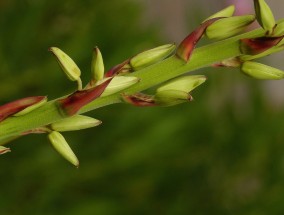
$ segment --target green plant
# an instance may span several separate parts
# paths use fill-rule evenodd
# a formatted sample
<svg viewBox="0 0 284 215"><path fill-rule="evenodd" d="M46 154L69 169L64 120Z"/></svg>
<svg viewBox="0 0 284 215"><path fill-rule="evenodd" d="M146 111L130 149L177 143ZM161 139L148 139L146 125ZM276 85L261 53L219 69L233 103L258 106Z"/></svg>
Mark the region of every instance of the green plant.
<svg viewBox="0 0 284 215"><path fill-rule="evenodd" d="M250 76L261 79L279 79L284 78L283 72L274 68L251 61L282 50L284 46L282 41L284 28L283 27L284 22L280 21L276 24L270 9L264 1L255 1L256 17L259 23L263 28L235 36L240 33L256 19L252 15L240 16L232 16L234 7L230 6L207 19L195 30L184 39L175 51L175 44L164 45L141 53L122 62L105 73L102 56L98 48L94 49L92 65L92 77L89 83L84 87L80 78L80 70L70 57L59 49L54 47L49 49L56 57L62 69L70 80L78 82L78 89L69 95L47 102L47 98L42 96L24 98L7 104L0 107L0 141L2 145L18 137L32 133L48 133L49 138L56 149L68 160L75 165L79 165L78 160L60 133L59 124L63 130L76 130L98 125L98 121L88 117L83 123L80 114L111 104L124 102L139 106L169 106L192 100L190 92L205 81L205 76L187 76L175 78L183 74L208 66L240 67L242 72ZM204 35L211 39L219 39L220 41L195 49L195 45ZM148 95L139 93L167 81L170 81L157 89L154 95ZM1 152L9 152L8 148L2 147ZM73 127L69 128L71 123Z"/></svg>

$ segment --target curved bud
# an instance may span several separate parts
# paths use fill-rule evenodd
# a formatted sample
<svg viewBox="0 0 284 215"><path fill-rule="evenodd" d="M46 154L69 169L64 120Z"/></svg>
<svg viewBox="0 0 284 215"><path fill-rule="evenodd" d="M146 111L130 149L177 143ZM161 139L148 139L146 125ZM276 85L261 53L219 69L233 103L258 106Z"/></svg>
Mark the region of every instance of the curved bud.
<svg viewBox="0 0 284 215"><path fill-rule="evenodd" d="M157 89L157 92L165 91L169 90L173 90L182 91L188 93L206 81L206 77L202 75L194 75L190 76L183 76L172 80L162 86Z"/></svg>
<svg viewBox="0 0 284 215"><path fill-rule="evenodd" d="M98 47L95 47L93 51L93 54L91 68L92 78L92 82L95 83L100 80L103 79L104 75L104 65L102 56L100 51Z"/></svg>
<svg viewBox="0 0 284 215"><path fill-rule="evenodd" d="M30 106L29 106L21 111L20 111L13 115L14 116L19 116L24 115L38 108L47 102L47 97L45 96L41 98L43 99L38 102Z"/></svg>
<svg viewBox="0 0 284 215"><path fill-rule="evenodd" d="M50 141L52 145L58 153L62 155L64 158L77 167L79 166L79 162L76 156L68 144L65 139L60 133L56 131L52 131L52 132L48 134L48 138Z"/></svg>
<svg viewBox="0 0 284 215"><path fill-rule="evenodd" d="M77 115L70 117L56 122L51 124L50 126L52 130L58 131L60 132L69 131L80 130L97 126L101 124L102 123L101 121L87 116L80 115Z"/></svg>
<svg viewBox="0 0 284 215"><path fill-rule="evenodd" d="M252 23L255 19L255 15L245 15L243 16L237 16L225 18L219 20L208 26L205 32L205 35L210 39L224 39L235 35L244 31L246 27Z"/></svg>
<svg viewBox="0 0 284 215"><path fill-rule="evenodd" d="M227 7L212 15L205 20L202 22L204 22L210 19L220 17L229 17L233 16L233 15L235 11L235 6L233 5L231 5Z"/></svg>
<svg viewBox="0 0 284 215"><path fill-rule="evenodd" d="M270 8L264 0L254 0L254 5L256 16L256 18L258 22L262 27L265 30L269 32L270 35L272 33L275 26L275 21L274 16Z"/></svg>
<svg viewBox="0 0 284 215"><path fill-rule="evenodd" d="M4 147L5 146L0 146L0 155L4 154L8 152L11 152L10 148Z"/></svg>
<svg viewBox="0 0 284 215"><path fill-rule="evenodd" d="M154 98L156 103L159 105L164 106L171 106L175 105L189 101L191 101L193 100L192 96L188 93L183 91L177 90L166 90L162 91L159 91L156 93Z"/></svg>
<svg viewBox="0 0 284 215"><path fill-rule="evenodd" d="M245 74L251 77L259 79L276 80L283 79L284 77L284 72L280 70L263 64L255 62L249 61L247 61L243 63L241 67L241 71Z"/></svg>
<svg viewBox="0 0 284 215"><path fill-rule="evenodd" d="M80 78L81 72L77 65L76 64L68 55L58 48L56 47L52 47L48 50L50 51L54 54L61 68L67 76L71 81L78 81Z"/></svg>
<svg viewBox="0 0 284 215"><path fill-rule="evenodd" d="M136 77L132 76L114 76L110 83L106 88L104 92L103 92L101 96L107 96L118 92L126 89L137 83L140 79Z"/></svg>
<svg viewBox="0 0 284 215"><path fill-rule="evenodd" d="M170 55L171 54L172 54L176 47L175 44L166 44L140 53L130 59L130 64L133 69L134 70L138 70L144 68L160 61L164 59Z"/></svg>

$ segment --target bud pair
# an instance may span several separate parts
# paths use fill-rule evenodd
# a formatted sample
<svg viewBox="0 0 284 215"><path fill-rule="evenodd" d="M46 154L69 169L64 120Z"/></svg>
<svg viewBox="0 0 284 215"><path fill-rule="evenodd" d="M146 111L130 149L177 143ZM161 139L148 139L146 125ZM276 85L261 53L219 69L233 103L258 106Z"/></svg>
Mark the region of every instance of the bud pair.
<svg viewBox="0 0 284 215"><path fill-rule="evenodd" d="M65 158L69 162L77 167L79 167L79 161L78 159L68 144L64 137L60 133L56 131L53 131L48 134L48 138L50 142L56 151Z"/></svg>
<svg viewBox="0 0 284 215"><path fill-rule="evenodd" d="M278 69L256 62L247 61L243 63L241 67L241 71L245 74L249 76L257 79L276 80L283 79L284 77L284 72Z"/></svg>

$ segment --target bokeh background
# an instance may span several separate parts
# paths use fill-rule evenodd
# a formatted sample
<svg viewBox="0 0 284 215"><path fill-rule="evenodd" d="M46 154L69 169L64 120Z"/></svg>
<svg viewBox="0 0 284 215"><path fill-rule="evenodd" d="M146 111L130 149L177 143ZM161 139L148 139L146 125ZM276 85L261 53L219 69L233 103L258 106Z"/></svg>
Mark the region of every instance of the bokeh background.
<svg viewBox="0 0 284 215"><path fill-rule="evenodd" d="M279 215L284 213L284 81L259 81L244 76L236 69L215 69L207 68L196 72L208 75L208 82L194 91L195 102L168 108L138 108L121 104L113 105L96 110L87 114L103 121L102 125L96 128L74 132L66 132L64 135L80 160L81 167L77 170L57 154L50 145L45 135L30 135L17 140L10 144L12 152L0 157L0 214L15 215L33 214L37 215L107 215L154 214L169 215L208 214ZM48 47L57 46L64 50L75 60L82 70L85 84L89 77L92 47L100 46L107 69L141 50L172 42L177 43L205 18L234 1L178 0L111 0L107 1L89 0L82 1L70 0L0 0L0 100L1 104L23 97L35 95L47 95L51 100L74 90L74 84L68 81L60 70L53 56L47 51ZM283 69L283 53L264 59L263 62ZM252 12L252 1L237 0L239 14ZM281 2L274 0L266 0L272 7L277 18L281 18Z"/></svg>

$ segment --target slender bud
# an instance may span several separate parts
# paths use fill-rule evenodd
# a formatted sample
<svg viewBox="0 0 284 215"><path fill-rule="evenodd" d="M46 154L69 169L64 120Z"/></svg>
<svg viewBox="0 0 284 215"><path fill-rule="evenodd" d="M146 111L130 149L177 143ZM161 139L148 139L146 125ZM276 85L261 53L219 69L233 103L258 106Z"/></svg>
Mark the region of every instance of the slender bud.
<svg viewBox="0 0 284 215"><path fill-rule="evenodd" d="M101 96L107 96L118 92L126 89L130 87L139 82L140 79L136 77L132 76L115 76L102 94Z"/></svg>
<svg viewBox="0 0 284 215"><path fill-rule="evenodd" d="M80 115L77 115L70 117L56 122L51 124L50 126L52 130L61 132L68 131L80 130L89 128L97 126L101 124L102 123L101 121L87 116Z"/></svg>
<svg viewBox="0 0 284 215"><path fill-rule="evenodd" d="M71 81L78 81L80 78L81 72L77 65L76 64L68 55L58 48L56 47L52 47L48 50L50 51L54 54L61 68L67 76Z"/></svg>
<svg viewBox="0 0 284 215"><path fill-rule="evenodd" d="M141 69L156 63L164 59L170 55L171 54L172 54L176 47L175 44L168 44L160 46L159 46L155 48L142 52L130 59L130 64L134 71L137 70Z"/></svg>
<svg viewBox="0 0 284 215"><path fill-rule="evenodd" d="M104 76L104 65L102 56L100 51L98 47L95 47L93 51L93 54L91 67L92 79L92 83L96 83L98 81L102 80Z"/></svg>
<svg viewBox="0 0 284 215"><path fill-rule="evenodd" d="M249 38L245 38L240 40L240 49L243 54L248 55L256 55L261 53L277 45L282 40L284 36L280 36L278 37L267 37Z"/></svg>
<svg viewBox="0 0 284 215"><path fill-rule="evenodd" d="M79 162L76 156L68 144L65 139L60 133L56 131L53 131L47 135L52 145L58 153L62 155L64 158L77 167L79 166Z"/></svg>
<svg viewBox="0 0 284 215"><path fill-rule="evenodd" d="M0 146L0 155L4 154L8 152L11 152L10 148L4 147L5 146Z"/></svg>
<svg viewBox="0 0 284 215"><path fill-rule="evenodd" d="M20 111L13 115L15 116L19 116L24 115L38 108L47 102L47 97L43 97L42 100L26 108L21 111Z"/></svg>
<svg viewBox="0 0 284 215"><path fill-rule="evenodd" d="M158 91L155 95L155 101L158 105L165 106L171 106L175 105L189 101L191 101L193 100L192 96L188 93L183 91L177 90L165 90L163 91Z"/></svg>
<svg viewBox="0 0 284 215"><path fill-rule="evenodd" d="M157 89L157 92L165 91L170 90L182 91L188 93L206 81L206 77L202 75L194 75L190 76L184 76L177 78L174 79L165 84Z"/></svg>
<svg viewBox="0 0 284 215"><path fill-rule="evenodd" d="M206 29L206 31L205 35L210 39L225 39L240 33L249 25L255 20L255 16L253 15L246 15L244 16L237 16L225 18L219 20L215 22Z"/></svg>
<svg viewBox="0 0 284 215"><path fill-rule="evenodd" d="M122 94L122 97L125 102L131 104L135 106L142 107L156 106L156 104L153 96L140 93L135 93L137 94L130 95Z"/></svg>
<svg viewBox="0 0 284 215"><path fill-rule="evenodd" d="M217 17L219 18L214 18L206 21L204 22L197 28L186 37L179 45L177 49L176 56L183 60L183 61L188 62L194 49L196 45L203 35L208 26L209 26L219 19L221 19L221 17Z"/></svg>
<svg viewBox="0 0 284 215"><path fill-rule="evenodd" d="M256 16L256 18L258 22L262 27L265 30L270 34L272 33L275 26L275 21L274 16L270 8L264 0L254 0L254 5Z"/></svg>
<svg viewBox="0 0 284 215"><path fill-rule="evenodd" d="M45 99L47 97L43 96L35 96L31 97L28 97L17 100L0 106L0 122L7 118L8 117L17 113L23 110L28 107L38 103Z"/></svg>
<svg viewBox="0 0 284 215"><path fill-rule="evenodd" d="M212 15L205 20L202 22L204 22L210 19L220 17L229 17L233 16L233 15L235 11L235 6L233 5L231 5L227 7Z"/></svg>
<svg viewBox="0 0 284 215"><path fill-rule="evenodd" d="M284 72L280 70L263 64L255 62L249 61L247 61L243 63L241 67L241 71L245 74L251 77L258 79L276 80L283 79L284 77Z"/></svg>

